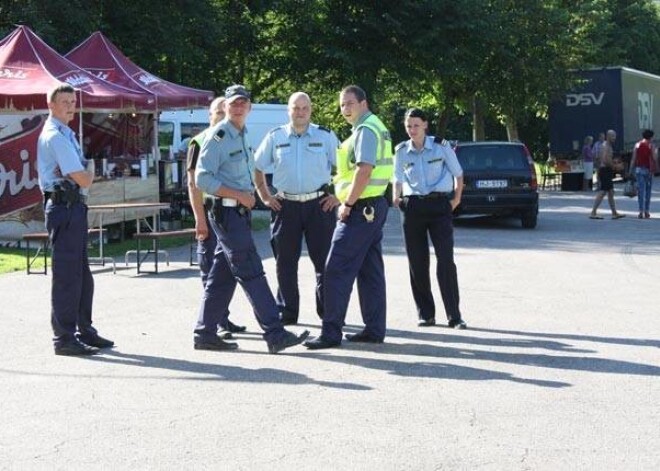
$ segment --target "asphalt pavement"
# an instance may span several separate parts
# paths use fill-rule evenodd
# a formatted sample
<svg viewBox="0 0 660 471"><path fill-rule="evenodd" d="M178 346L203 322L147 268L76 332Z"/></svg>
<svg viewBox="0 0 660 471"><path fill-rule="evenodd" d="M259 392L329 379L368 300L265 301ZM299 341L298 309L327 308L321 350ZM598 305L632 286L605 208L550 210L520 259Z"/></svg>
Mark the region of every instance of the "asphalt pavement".
<svg viewBox="0 0 660 471"><path fill-rule="evenodd" d="M517 220L468 219L456 221L455 239L462 311L469 330L417 327L397 209L390 211L384 239L388 310L388 335L383 345L344 345L338 349L313 352L298 346L278 355L270 355L245 296L239 288L231 306L231 320L248 326L248 333L238 335L239 350L232 352L195 351L192 347L192 332L202 289L196 268L187 266L187 247L172 251L172 263L157 275L137 275L134 263L127 268L119 258L118 271L94 266L96 288L94 320L101 334L116 340L116 347L92 358L57 357L52 353L49 313L50 276L15 273L0 276L0 469L5 470L158 470L162 469L229 470L474 470L656 470L660 461L660 184L656 178L650 220L637 220L636 199L624 198L617 186L617 203L626 219L588 220L594 193L543 192L538 228L524 231ZM314 313L313 270L307 257L300 263L301 326L319 334L319 321ZM269 251L267 230L255 234L271 286L275 287L273 259ZM356 290L348 310L346 332L356 332L362 325ZM437 319L444 317L436 285ZM600 214L610 213L604 201Z"/></svg>

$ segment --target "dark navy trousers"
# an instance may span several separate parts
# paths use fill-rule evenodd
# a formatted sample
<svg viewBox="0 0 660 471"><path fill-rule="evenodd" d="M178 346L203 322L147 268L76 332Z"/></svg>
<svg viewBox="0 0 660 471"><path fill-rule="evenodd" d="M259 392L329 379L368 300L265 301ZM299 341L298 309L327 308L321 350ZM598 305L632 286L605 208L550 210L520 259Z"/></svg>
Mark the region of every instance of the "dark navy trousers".
<svg viewBox="0 0 660 471"><path fill-rule="evenodd" d="M407 197L401 205L403 230L406 250L409 262L410 282L414 299L420 319L435 318L435 306L430 283L430 253L428 239L429 235L434 248L436 259L436 276L448 321L461 321L461 314L459 308L459 292L456 267L454 259L453 217L450 200L446 197L434 198Z"/></svg>
<svg viewBox="0 0 660 471"><path fill-rule="evenodd" d="M209 212L209 221L217 239L217 246L214 252L214 261L208 274L196 327L195 334L200 337L216 337L217 326L227 324L228 308L238 281L246 294L261 327L264 331L264 339L269 343L275 342L284 335L284 330L279 318L277 306L264 274L262 263L253 240L251 230L251 215L249 211L241 211L235 207L221 207L216 216Z"/></svg>
<svg viewBox="0 0 660 471"><path fill-rule="evenodd" d="M45 221L51 244L52 265L51 312L51 322L54 335L54 343L56 347L73 340L76 330L83 334L95 334L96 330L92 325L92 308L94 289L94 281L89 267L87 248L88 238L87 207L82 203L75 203L70 206L63 204L54 204L49 199L45 208Z"/></svg>
<svg viewBox="0 0 660 471"><path fill-rule="evenodd" d="M208 235L206 239L197 241L197 257L203 286L205 286L210 271L214 261L214 253L217 246L217 238L210 224L208 216L205 212L205 216L208 229Z"/></svg>
<svg viewBox="0 0 660 471"><path fill-rule="evenodd" d="M197 241L197 256L202 283L205 288L207 282L208 276L215 260L216 260L215 253L216 249L221 250L221 246L217 245L217 238L209 220L208 214L205 214L208 230L208 235L206 239ZM226 276L226 283L233 283L232 297L237 283L233 276ZM228 329L228 322L229 310L226 314L225 324L220 325L221 328ZM222 263L227 264L226 260L223 255L216 258ZM230 271L226 273L231 274Z"/></svg>
<svg viewBox="0 0 660 471"><path fill-rule="evenodd" d="M368 222L363 214L363 206L356 204L352 209L349 217L346 222L338 221L333 234L331 246L326 264L325 281L325 305L321 337L332 342L341 341L342 333L354 281L357 279L357 286L361 311L366 333L376 339L384 339L386 328L386 290L382 249L383 227L387 217L388 205L384 197L377 197L370 205L375 211L373 222Z"/></svg>
<svg viewBox="0 0 660 471"><path fill-rule="evenodd" d="M316 285L315 293L316 301L316 311L319 317L323 319L323 297L325 264L329 250L336 221L336 211L323 212L321 205L321 197L307 202L298 202L280 199L282 206L280 211L271 211L271 244L276 261L276 269L278 284L277 303L283 319L292 320L297 322L300 308L300 299L298 281L298 267L302 249L302 241L304 237L310 258L315 269Z"/></svg>

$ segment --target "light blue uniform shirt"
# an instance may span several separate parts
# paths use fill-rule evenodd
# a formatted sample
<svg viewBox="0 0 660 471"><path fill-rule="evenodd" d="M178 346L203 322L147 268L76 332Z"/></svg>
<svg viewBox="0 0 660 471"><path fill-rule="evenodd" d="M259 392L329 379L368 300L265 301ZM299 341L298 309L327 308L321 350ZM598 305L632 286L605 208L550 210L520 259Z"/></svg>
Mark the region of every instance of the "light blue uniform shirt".
<svg viewBox="0 0 660 471"><path fill-rule="evenodd" d="M248 140L246 127L241 133L229 120L224 120L208 129L200 150L199 157L195 172L196 186L208 194L216 194L221 186L241 191L255 191L251 176L254 168L254 161L253 152Z"/></svg>
<svg viewBox="0 0 660 471"><path fill-rule="evenodd" d="M272 169L273 177L273 186L279 191L291 194L301 194L314 192L323 186L330 183L332 166L336 165L336 152L338 145L338 139L332 131L311 123L302 135L297 135L291 124L282 125L270 131L263 140L255 154L255 163L257 170L268 174Z"/></svg>
<svg viewBox="0 0 660 471"><path fill-rule="evenodd" d="M411 140L400 143L396 148L394 162L395 166L394 177L395 182L402 184L402 196L419 195L426 195L432 192L439 192L448 193L454 190L454 177L462 176L463 172L455 153L449 144L435 142L433 136L426 136L424 143L424 147L419 151L415 149Z"/></svg>
<svg viewBox="0 0 660 471"><path fill-rule="evenodd" d="M369 117L374 113L366 112L360 118L352 130L356 133L354 144L354 149L355 163L366 163L375 167L378 153L378 138L373 131L365 126L360 127L356 132L355 129Z"/></svg>
<svg viewBox="0 0 660 471"><path fill-rule="evenodd" d="M74 132L70 127L50 115L46 120L38 139L37 148L37 164L39 185L42 191L54 192L54 186L62 181L72 173L86 170L86 162ZM62 176L57 176L57 169Z"/></svg>

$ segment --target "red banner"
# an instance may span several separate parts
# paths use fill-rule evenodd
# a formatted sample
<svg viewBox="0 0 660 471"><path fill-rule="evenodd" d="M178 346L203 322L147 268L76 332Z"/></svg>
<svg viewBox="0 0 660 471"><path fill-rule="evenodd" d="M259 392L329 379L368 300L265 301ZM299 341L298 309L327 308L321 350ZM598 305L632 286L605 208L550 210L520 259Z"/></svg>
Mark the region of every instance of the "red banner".
<svg viewBox="0 0 660 471"><path fill-rule="evenodd" d="M41 115L32 116L0 115L0 217L32 206L40 202L42 197L38 185L36 158L38 137L43 125L45 116Z"/></svg>

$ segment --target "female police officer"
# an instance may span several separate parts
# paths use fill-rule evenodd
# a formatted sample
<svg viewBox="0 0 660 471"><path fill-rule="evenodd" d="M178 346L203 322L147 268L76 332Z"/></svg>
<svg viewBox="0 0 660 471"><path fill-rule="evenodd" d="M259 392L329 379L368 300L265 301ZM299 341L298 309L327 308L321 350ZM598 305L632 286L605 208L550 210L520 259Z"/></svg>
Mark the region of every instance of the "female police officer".
<svg viewBox="0 0 660 471"><path fill-rule="evenodd" d="M459 293L456 269L453 257L453 237L452 212L460 203L463 184L462 169L453 150L444 140L427 136L428 121L424 112L416 107L406 111L404 123L409 140L401 143L395 148L394 193L394 204L401 209L403 230L409 265L411 286L419 317L419 326L435 326L435 306L430 286L428 233L434 246L437 264L436 274L449 324L452 328L466 329L459 308Z"/></svg>

